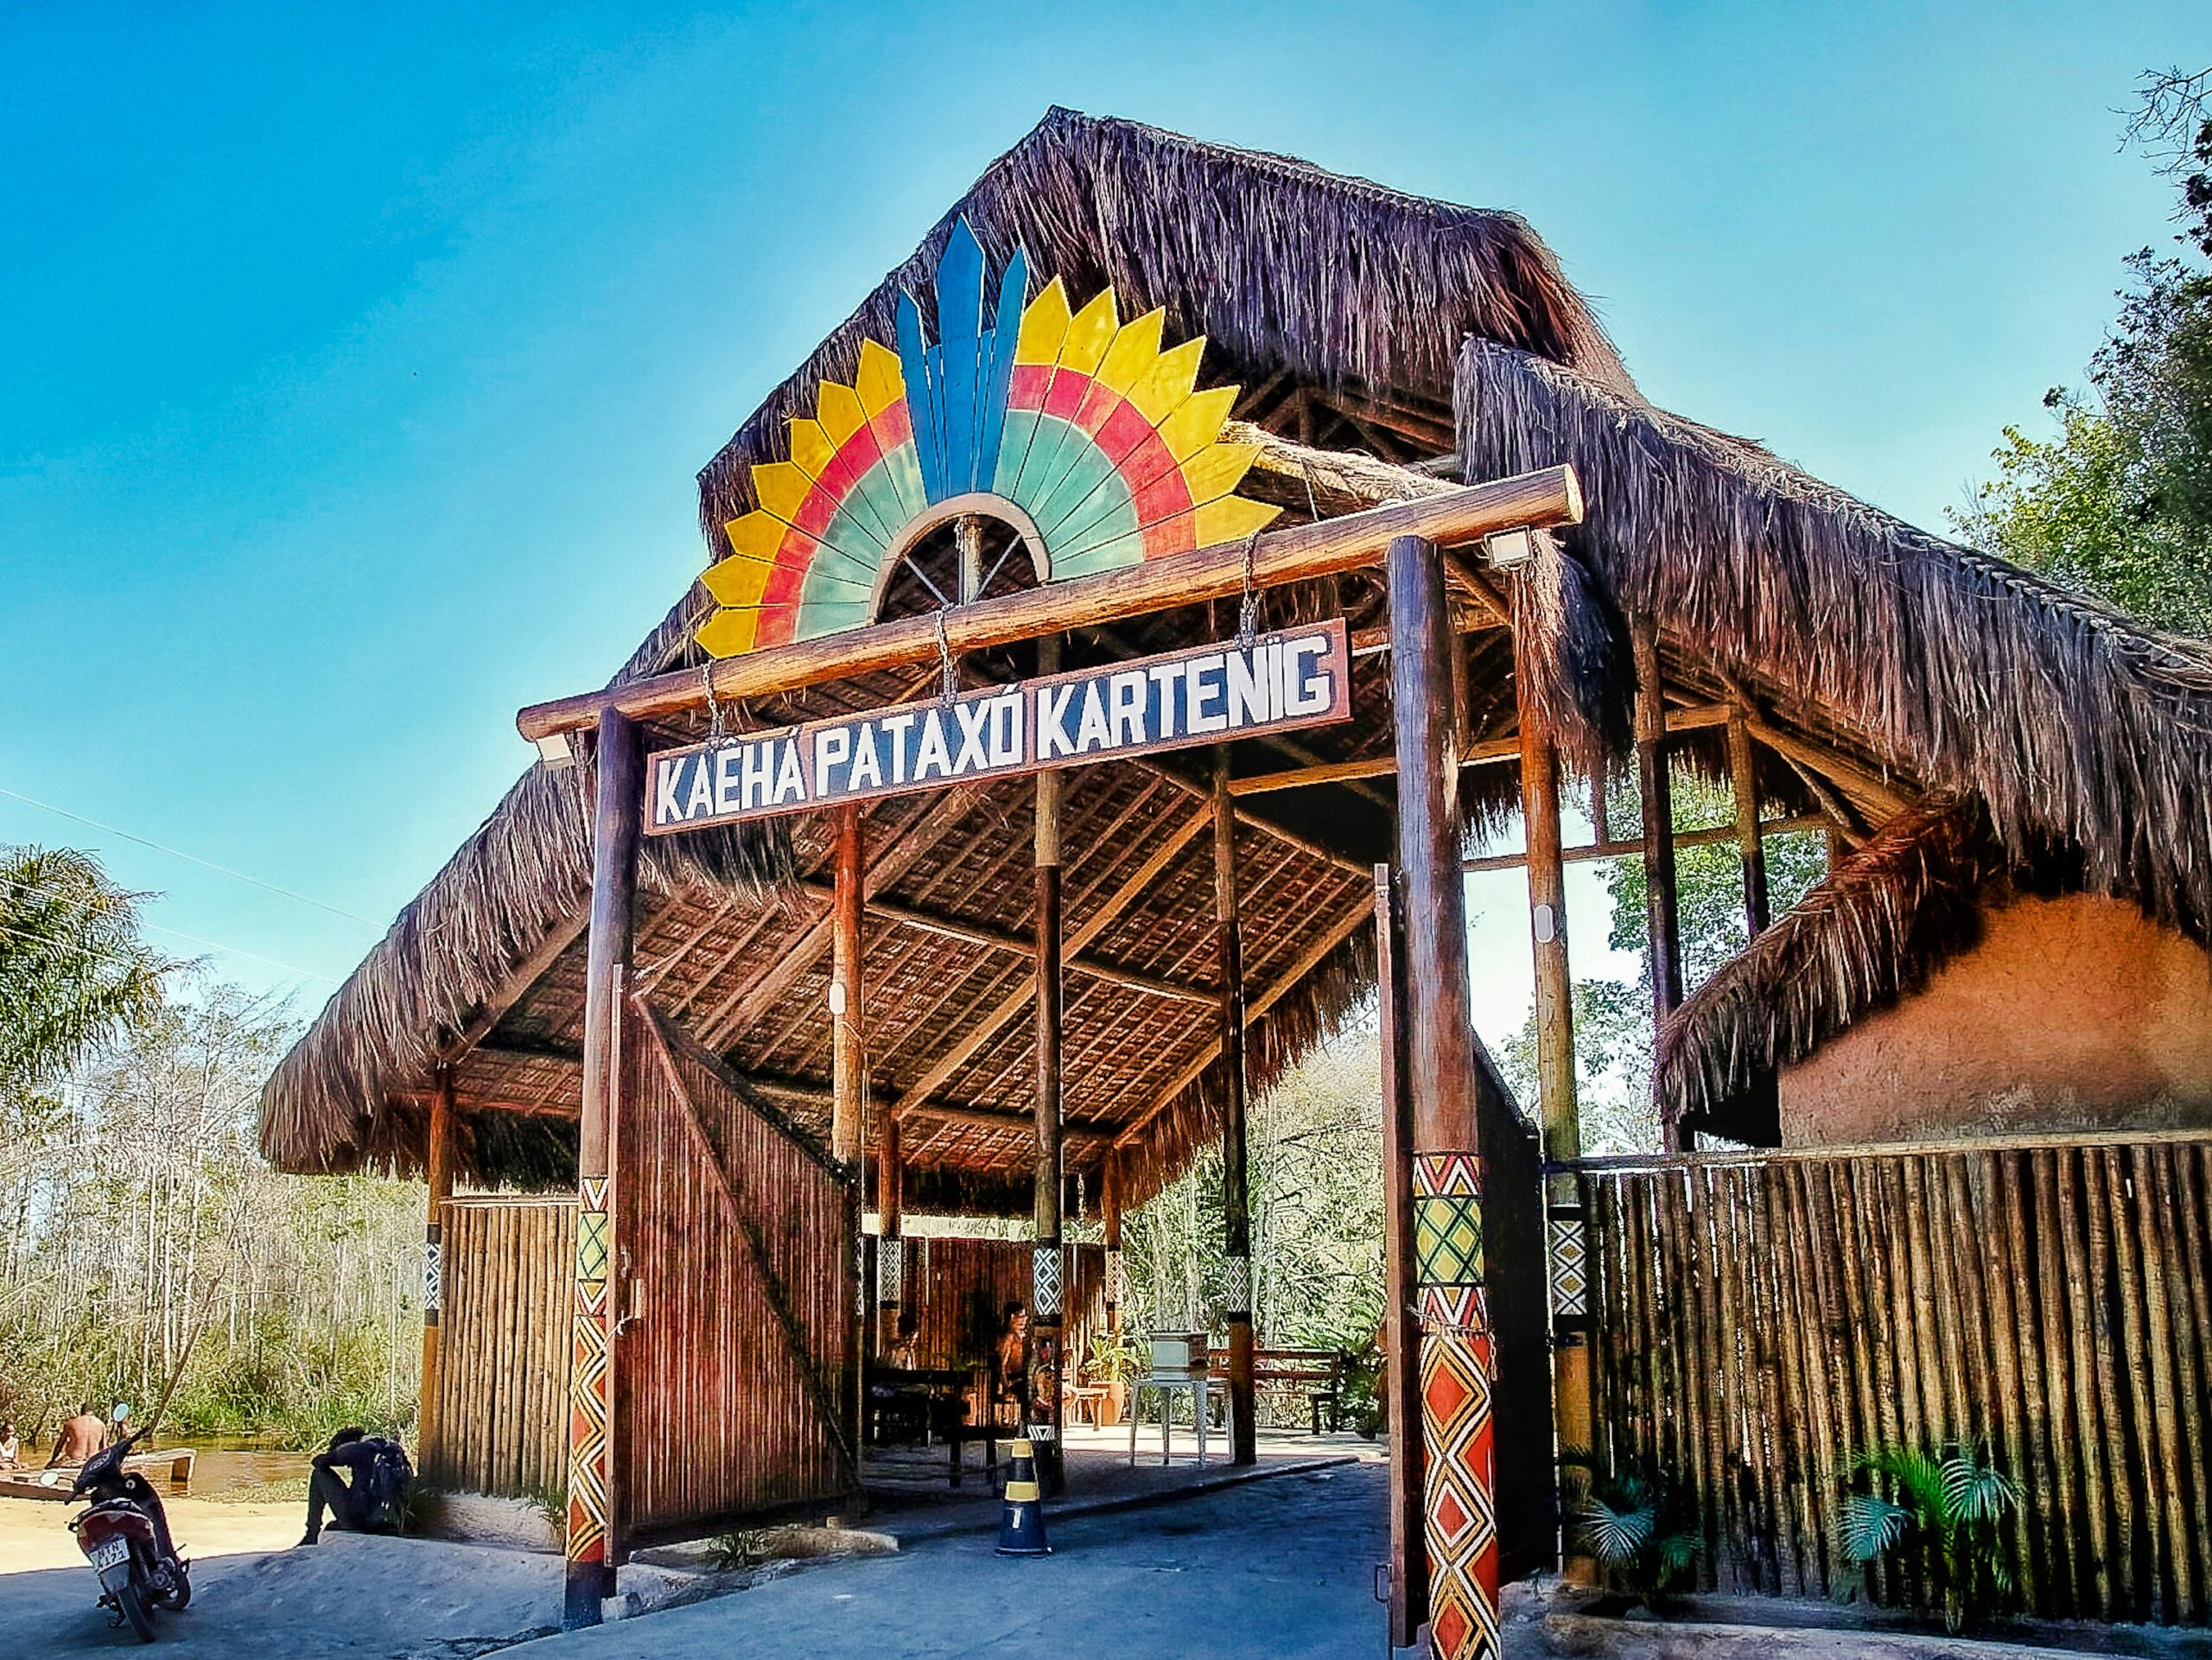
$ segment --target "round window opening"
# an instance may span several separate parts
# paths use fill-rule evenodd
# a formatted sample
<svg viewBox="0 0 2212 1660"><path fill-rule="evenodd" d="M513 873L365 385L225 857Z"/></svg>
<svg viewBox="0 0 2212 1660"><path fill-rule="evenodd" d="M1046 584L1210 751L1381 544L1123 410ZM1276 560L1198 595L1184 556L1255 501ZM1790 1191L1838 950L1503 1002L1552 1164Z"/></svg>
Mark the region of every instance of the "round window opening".
<svg viewBox="0 0 2212 1660"><path fill-rule="evenodd" d="M878 579L873 614L877 622L922 614L1037 587L1050 576L1041 537L1030 517L1010 500L979 493L942 501L906 530Z"/></svg>

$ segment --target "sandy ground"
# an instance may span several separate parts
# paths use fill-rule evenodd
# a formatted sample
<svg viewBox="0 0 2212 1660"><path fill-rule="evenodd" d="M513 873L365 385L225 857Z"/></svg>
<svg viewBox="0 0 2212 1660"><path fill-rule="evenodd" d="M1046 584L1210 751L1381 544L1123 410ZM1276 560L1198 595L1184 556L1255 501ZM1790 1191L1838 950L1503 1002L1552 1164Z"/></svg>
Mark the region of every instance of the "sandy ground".
<svg viewBox="0 0 2212 1660"><path fill-rule="evenodd" d="M195 1561L287 1548L299 1541L304 1526L304 1503L232 1504L181 1498L171 1500L164 1494L174 1534ZM0 1498L0 1574L68 1568L90 1575L66 1522L80 1506L60 1503Z"/></svg>

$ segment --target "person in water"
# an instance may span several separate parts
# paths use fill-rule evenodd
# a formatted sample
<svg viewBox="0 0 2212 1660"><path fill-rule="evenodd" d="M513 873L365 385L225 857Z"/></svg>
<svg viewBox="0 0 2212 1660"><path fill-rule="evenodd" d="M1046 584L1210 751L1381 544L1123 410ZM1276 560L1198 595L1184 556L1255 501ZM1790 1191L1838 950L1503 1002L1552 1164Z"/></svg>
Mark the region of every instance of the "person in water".
<svg viewBox="0 0 2212 1660"><path fill-rule="evenodd" d="M53 1468L64 1464L81 1465L99 1453L105 1444L107 1426L92 1402L82 1403L79 1413L65 1420L57 1434L53 1454L47 1467Z"/></svg>

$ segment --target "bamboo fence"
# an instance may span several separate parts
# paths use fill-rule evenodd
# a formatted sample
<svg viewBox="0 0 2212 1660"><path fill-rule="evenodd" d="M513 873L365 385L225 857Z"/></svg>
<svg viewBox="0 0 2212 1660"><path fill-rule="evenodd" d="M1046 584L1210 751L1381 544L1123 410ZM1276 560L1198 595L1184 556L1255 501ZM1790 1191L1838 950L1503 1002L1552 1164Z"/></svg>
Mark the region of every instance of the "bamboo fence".
<svg viewBox="0 0 2212 1660"><path fill-rule="evenodd" d="M424 1477L442 1488L505 1496L560 1498L566 1493L569 1364L577 1205L572 1195L549 1199L469 1198L449 1199L441 1207L443 1270L440 1381L435 1417L442 1432L426 1458Z"/></svg>
<svg viewBox="0 0 2212 1660"><path fill-rule="evenodd" d="M1699 1572L1707 1588L1824 1596L1859 1583L1834 1540L1850 1454L1879 1444L1984 1448L2022 1487L2002 1542L2026 1611L2046 1617L2202 1623L2212 1587L2212 1136L2171 1135L2094 1143L2053 1138L1833 1152L1585 1163L1580 1175L1589 1219L1597 1452L1693 1488L1705 1543Z"/></svg>

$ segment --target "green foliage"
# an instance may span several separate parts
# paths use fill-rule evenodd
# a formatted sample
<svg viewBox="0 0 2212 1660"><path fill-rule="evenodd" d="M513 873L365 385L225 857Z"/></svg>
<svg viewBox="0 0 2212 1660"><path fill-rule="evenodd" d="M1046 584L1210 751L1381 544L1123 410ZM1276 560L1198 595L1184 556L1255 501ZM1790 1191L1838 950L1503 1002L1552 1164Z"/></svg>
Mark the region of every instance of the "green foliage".
<svg viewBox="0 0 2212 1660"><path fill-rule="evenodd" d="M1253 1232L1252 1295L1261 1345L1356 1350L1372 1340L1383 1306L1378 1032L1371 1018L1309 1054L1298 1069L1254 1105L1249 1136ZM1124 1218L1122 1237L1129 1289L1124 1313L1131 1332L1198 1329L1224 1335L1225 1287L1220 1158L1214 1149L1151 1201ZM1286 1421L1303 1421L1303 1398Z"/></svg>
<svg viewBox="0 0 2212 1660"><path fill-rule="evenodd" d="M1839 1519L1838 1549L1844 1560L1866 1569L1884 1561L1900 1570L1916 1608L1926 1613L1940 1606L1951 1632L1982 1623L2009 1603L2014 1589L2001 1537L2003 1518L2020 1500L2013 1480L1981 1453L1952 1443L1932 1453L1910 1447L1885 1446L1857 1453L1847 1466L1846 1478L1864 1484L1846 1497Z"/></svg>
<svg viewBox="0 0 2212 1660"><path fill-rule="evenodd" d="M708 1557L715 1570L727 1572L757 1565L769 1559L771 1530L755 1529L731 1531L715 1536L708 1544Z"/></svg>
<svg viewBox="0 0 2212 1660"><path fill-rule="evenodd" d="M1640 855L1606 860L1599 870L1611 904L1610 944L1642 960L1641 970L1633 983L1596 976L1576 980L1573 1004L1583 1149L1589 1155L1645 1154L1658 1149L1659 1129L1650 1092L1653 1036L1645 871ZM1694 990L1748 943L1740 855L1732 841L1677 849L1677 902L1686 991ZM1770 913L1777 917L1796 904L1827 868L1823 837L1806 831L1765 837ZM1679 767L1670 777L1675 829L1679 833L1733 821L1732 798L1728 787ZM1536 1026L1533 1008L1521 1028L1497 1048L1496 1059L1509 1084L1524 1103L1536 1100ZM1608 815L1614 834L1629 838L1641 834L1641 808L1633 779L1618 781L1608 792Z"/></svg>
<svg viewBox="0 0 2212 1660"><path fill-rule="evenodd" d="M2055 388L2044 399L2059 429L2046 439L2009 426L1994 456L1999 474L1950 518L1967 540L2172 631L2212 639L2212 276L2203 260L2212 251L2212 120L2205 117L2209 72L2146 77L2144 102L2130 128L2177 185L2180 256L2158 256L2147 247L2131 256L2118 318L2088 365L2087 392Z"/></svg>
<svg viewBox="0 0 2212 1660"><path fill-rule="evenodd" d="M1586 1450L1569 1449L1561 1454L1561 1488L1568 1552L1592 1558L1606 1588L1662 1610L1690 1583L1701 1549L1694 1505L1688 1489L1661 1469L1610 1466Z"/></svg>
<svg viewBox="0 0 2212 1660"><path fill-rule="evenodd" d="M140 938L138 909L143 897L114 887L92 855L72 849L0 846L0 1113L15 1121L0 1126L12 1134L29 1117L51 1115L54 1103L33 1098L112 1034L147 1016L160 1002L162 976L170 967Z"/></svg>
<svg viewBox="0 0 2212 1660"><path fill-rule="evenodd" d="M1102 1329L1093 1334L1082 1369L1086 1378L1099 1383L1128 1383L1144 1374L1149 1356L1145 1344L1127 1332L1117 1339L1112 1332Z"/></svg>
<svg viewBox="0 0 2212 1660"><path fill-rule="evenodd" d="M270 1172L255 1147L254 1110L262 1081L292 1030L283 1010L222 985L176 976L168 995L89 1051L35 1113L15 1112L0 1147L0 1412L41 1437L79 1400L132 1402L143 1418L173 1375L178 1382L163 1421L165 1437L267 1437L289 1447L315 1447L346 1422L408 1436L418 1366L420 1186L366 1177L295 1179Z"/></svg>

